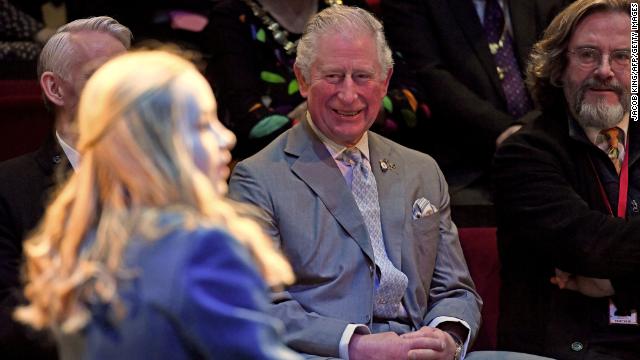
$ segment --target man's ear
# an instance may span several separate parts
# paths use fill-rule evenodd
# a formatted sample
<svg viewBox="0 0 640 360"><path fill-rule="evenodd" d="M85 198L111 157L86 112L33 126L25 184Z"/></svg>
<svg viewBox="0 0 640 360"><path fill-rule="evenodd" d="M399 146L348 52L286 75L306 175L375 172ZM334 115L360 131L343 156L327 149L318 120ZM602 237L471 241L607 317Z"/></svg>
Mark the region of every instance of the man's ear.
<svg viewBox="0 0 640 360"><path fill-rule="evenodd" d="M40 84L47 99L57 106L64 106L64 95L62 87L60 85L60 79L53 72L47 71L42 74L40 80Z"/></svg>
<svg viewBox="0 0 640 360"><path fill-rule="evenodd" d="M307 98L309 87L309 85L305 79L300 68L295 64L294 65L294 72L299 85L299 91L302 97Z"/></svg>

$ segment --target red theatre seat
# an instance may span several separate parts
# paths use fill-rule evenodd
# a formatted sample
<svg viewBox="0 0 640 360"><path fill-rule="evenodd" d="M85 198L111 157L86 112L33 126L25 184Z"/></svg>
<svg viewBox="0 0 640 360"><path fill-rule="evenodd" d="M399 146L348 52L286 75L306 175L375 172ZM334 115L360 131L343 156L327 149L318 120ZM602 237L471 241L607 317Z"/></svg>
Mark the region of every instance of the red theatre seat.
<svg viewBox="0 0 640 360"><path fill-rule="evenodd" d="M34 80L0 80L0 133L2 137L0 144L0 161L8 159L37 149L44 139L48 132L52 130L53 119L44 106L38 82Z"/></svg>
<svg viewBox="0 0 640 360"><path fill-rule="evenodd" d="M472 277L474 281L476 288L484 303L482 311L482 325L472 350L493 350L496 348L497 334L497 326L499 311L500 267L498 255L496 235L496 228L471 228L459 228L459 234L460 242Z"/></svg>

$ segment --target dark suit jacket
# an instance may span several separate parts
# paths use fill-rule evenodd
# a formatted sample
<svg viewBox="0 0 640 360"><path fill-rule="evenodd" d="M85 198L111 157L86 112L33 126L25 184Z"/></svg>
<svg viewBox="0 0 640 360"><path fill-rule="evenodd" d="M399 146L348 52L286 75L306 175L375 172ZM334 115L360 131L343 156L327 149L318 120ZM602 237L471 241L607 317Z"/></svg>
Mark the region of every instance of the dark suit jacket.
<svg viewBox="0 0 640 360"><path fill-rule="evenodd" d="M159 221L169 226L152 225L154 229L159 229L166 234L158 238L148 239L138 234L134 235L124 254L124 268L135 271L135 276L129 281L122 279L118 284L118 294L127 310L125 318L120 321L115 320L113 309L102 304L91 304L92 319L84 332L83 341L73 343L63 336L61 343L62 353L88 359L251 359L296 360L301 358L284 346L280 337L282 323L264 313L269 302L268 291L247 251L224 230L207 227L187 229L179 214L165 213Z"/></svg>
<svg viewBox="0 0 640 360"><path fill-rule="evenodd" d="M640 272L640 218L637 207L640 197L640 127L632 121L629 126L630 189L626 221L611 216L601 195L595 172L601 164L613 168L605 153L590 143L575 121L570 130L568 117L563 108L544 114L510 138L497 150L494 168L499 249L502 268L502 282L498 342L499 348L545 355L561 359L637 359L640 352L640 330L638 326L608 325L608 298L588 298L573 291L561 290L548 282L556 267L574 274L611 280L617 293L634 297L637 309L638 279ZM617 187L609 197L617 200Z"/></svg>
<svg viewBox="0 0 640 360"><path fill-rule="evenodd" d="M423 99L431 109L432 117L426 121L416 140L415 147L430 153L442 167L452 192L464 187L488 171L495 148L496 138L516 120L506 112L506 100L484 32L472 0L387 0L382 2L385 28L398 63L395 82L416 84L421 87ZM522 71L530 50L554 15L559 11L566 0L506 0L510 12L516 56Z"/></svg>
<svg viewBox="0 0 640 360"><path fill-rule="evenodd" d="M230 182L230 196L262 208L261 218L268 232L280 246L292 264L297 279L269 310L284 322L287 329L286 340L291 347L301 352L318 355L337 357L339 353L339 341L348 323L375 325L373 317L374 270L373 251L364 221L348 185L327 149L305 121L283 134L264 149L236 166ZM459 242L456 227L451 221L447 185L435 162L427 155L408 149L369 131L370 160L378 189L383 237L390 261L408 277L408 285L402 301L409 318L404 321L405 328L418 329L440 316L452 316L466 321L471 329L471 339L475 337L480 321L479 309L481 302L473 286ZM412 219L412 204L422 196L440 210L436 213L417 219ZM382 172L379 162L385 159L396 167Z"/></svg>
<svg viewBox="0 0 640 360"><path fill-rule="evenodd" d="M0 346L3 356L23 358L30 355L40 357L45 356L43 351L51 356L55 355L54 349L43 340L11 320L11 311L21 298L20 269L22 262L22 241L40 220L54 184L54 170L57 164L66 159L52 133L39 150L4 162L0 166Z"/></svg>

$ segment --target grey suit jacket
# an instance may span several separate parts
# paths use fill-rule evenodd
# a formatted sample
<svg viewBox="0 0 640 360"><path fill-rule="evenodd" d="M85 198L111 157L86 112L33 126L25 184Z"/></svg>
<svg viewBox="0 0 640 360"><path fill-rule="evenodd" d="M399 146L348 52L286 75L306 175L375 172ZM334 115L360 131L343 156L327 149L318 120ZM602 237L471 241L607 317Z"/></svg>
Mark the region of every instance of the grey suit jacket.
<svg viewBox="0 0 640 360"><path fill-rule="evenodd" d="M328 151L305 121L279 137L259 153L239 163L235 168L230 181L230 196L237 200L254 204L260 208L259 218L291 262L297 278L296 282L277 298L270 310L272 314L284 321L286 326L285 339L289 346L301 352L324 356L338 356L340 337L348 323L372 324L374 281L373 252L364 221L346 182ZM402 302L409 316L412 328L419 328L439 316L451 316L464 320L470 325L473 339L479 326L481 301L476 293L461 250L455 225L451 222L447 185L435 161L426 155L401 146L370 131L369 140L371 164L378 187L382 229L388 255L393 264L408 276L408 286ZM412 205L421 196L429 200L440 210L433 215L413 220ZM378 162L384 158L396 167L383 173Z"/></svg>

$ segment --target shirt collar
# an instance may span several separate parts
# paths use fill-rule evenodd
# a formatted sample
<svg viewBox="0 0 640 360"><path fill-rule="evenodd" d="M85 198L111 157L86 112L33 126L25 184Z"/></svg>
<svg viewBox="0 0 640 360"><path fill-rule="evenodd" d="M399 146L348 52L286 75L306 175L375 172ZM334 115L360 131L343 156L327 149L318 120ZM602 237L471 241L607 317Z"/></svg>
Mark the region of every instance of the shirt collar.
<svg viewBox="0 0 640 360"><path fill-rule="evenodd" d="M342 160L342 154L348 147L337 143L332 140L325 135L317 128L312 120L309 111L306 114L306 119L314 133L318 136L321 141L325 146L331 155L334 160ZM363 135L356 145L354 147L358 149L362 154L364 158L370 162L369 157L368 135L368 131L363 134Z"/></svg>
<svg viewBox="0 0 640 360"><path fill-rule="evenodd" d="M67 157L69 161L69 162L74 170L79 166L80 160L80 154L74 149L64 141L57 131L56 132L56 137L64 153Z"/></svg>
<svg viewBox="0 0 640 360"><path fill-rule="evenodd" d="M590 143L596 145L596 141L599 134L602 129L598 129L591 127L582 127L572 115L569 115L569 124L570 136L576 139L581 139L581 138ZM626 114L622 121L616 125L618 127L623 130L623 132L625 135L625 144L628 139L629 118Z"/></svg>
<svg viewBox="0 0 640 360"><path fill-rule="evenodd" d="M591 127L584 127L584 131L587 137L591 143L596 144L596 140L598 136L603 129L599 129ZM616 126L622 130L625 135L625 140L626 140L628 132L629 120L629 116L625 115L622 121L616 125Z"/></svg>

